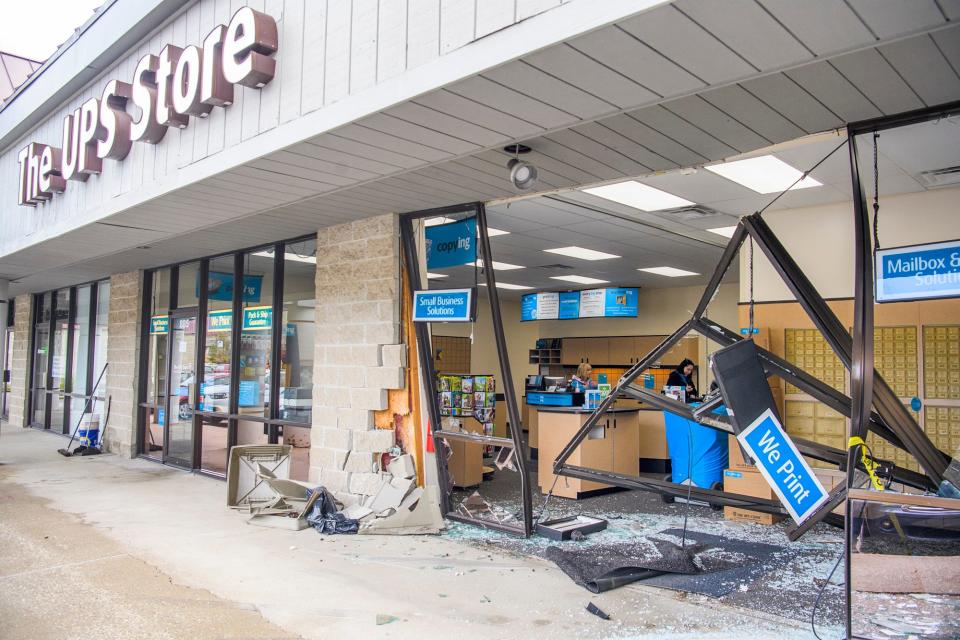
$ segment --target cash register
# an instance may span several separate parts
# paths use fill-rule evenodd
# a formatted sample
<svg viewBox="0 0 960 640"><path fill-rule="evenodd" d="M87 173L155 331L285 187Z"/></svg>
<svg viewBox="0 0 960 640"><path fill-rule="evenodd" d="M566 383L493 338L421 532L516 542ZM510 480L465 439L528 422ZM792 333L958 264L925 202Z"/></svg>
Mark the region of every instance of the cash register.
<svg viewBox="0 0 960 640"><path fill-rule="evenodd" d="M528 376L527 380L526 399L527 404L533 406L555 406L564 407L583 406L585 397L583 392L574 392L569 386L565 378L550 376ZM531 388L531 382L538 382L535 388Z"/></svg>

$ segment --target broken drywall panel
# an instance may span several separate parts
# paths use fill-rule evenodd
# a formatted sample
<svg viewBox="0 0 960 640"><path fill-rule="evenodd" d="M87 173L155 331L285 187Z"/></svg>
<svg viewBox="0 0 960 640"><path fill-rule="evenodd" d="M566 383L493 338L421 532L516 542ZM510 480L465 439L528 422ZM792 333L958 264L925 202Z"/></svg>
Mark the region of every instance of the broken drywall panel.
<svg viewBox="0 0 960 640"><path fill-rule="evenodd" d="M402 487L397 487L389 483L384 483L376 494L371 497L364 505L372 510L375 514L380 514L389 509L395 509L399 507L405 496L405 489Z"/></svg>
<svg viewBox="0 0 960 640"><path fill-rule="evenodd" d="M354 504L347 507L341 511L346 518L359 521L369 516L373 515L373 510L360 504Z"/></svg>
<svg viewBox="0 0 960 640"><path fill-rule="evenodd" d="M413 457L409 454L404 454L391 461L388 465L387 470L396 478L414 478L416 475L416 469Z"/></svg>
<svg viewBox="0 0 960 640"><path fill-rule="evenodd" d="M390 484L403 491L403 497L406 497L416 486L416 480L413 478L394 478Z"/></svg>
<svg viewBox="0 0 960 640"><path fill-rule="evenodd" d="M432 486L426 488L417 488L406 498L394 514L388 517L378 518L369 521L362 524L358 533L365 534L412 535L417 534L439 534L445 526L439 507L439 500L436 487Z"/></svg>

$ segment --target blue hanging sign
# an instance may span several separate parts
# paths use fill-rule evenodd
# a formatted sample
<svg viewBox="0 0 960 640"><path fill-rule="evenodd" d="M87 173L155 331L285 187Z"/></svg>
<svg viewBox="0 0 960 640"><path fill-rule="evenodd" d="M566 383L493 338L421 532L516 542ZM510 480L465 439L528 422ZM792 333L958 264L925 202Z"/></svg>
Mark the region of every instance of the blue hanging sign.
<svg viewBox="0 0 960 640"><path fill-rule="evenodd" d="M575 319L579 318L580 295L580 291L571 291L567 292L561 292L559 296L559 319L563 320L570 319Z"/></svg>
<svg viewBox="0 0 960 640"><path fill-rule="evenodd" d="M759 470L797 524L804 522L819 506L828 500L828 494L783 428L771 409L767 410L737 436L749 456L754 459Z"/></svg>
<svg viewBox="0 0 960 640"><path fill-rule="evenodd" d="M272 329L272 307L268 306L261 306L257 307L252 307L244 308L243 312L242 331L264 331Z"/></svg>
<svg viewBox="0 0 960 640"><path fill-rule="evenodd" d="M608 288L579 291L569 291L557 293L549 292L525 294L522 298L521 309L521 321L526 321L556 319L565 320L596 317L638 317L638 288Z"/></svg>
<svg viewBox="0 0 960 640"><path fill-rule="evenodd" d="M525 294L522 299L521 308L521 321L558 319L559 315L559 306L560 294L553 292L542 292L544 293Z"/></svg>
<svg viewBox="0 0 960 640"><path fill-rule="evenodd" d="M435 290L414 291L414 303L413 322L473 322L475 315L475 300L474 289L470 288L463 289Z"/></svg>
<svg viewBox="0 0 960 640"><path fill-rule="evenodd" d="M215 271L208 271L208 300L233 301L234 277L232 273ZM263 275L244 275L242 296L243 302L256 303L260 301ZM197 281L196 294L199 298L199 272L197 272Z"/></svg>
<svg viewBox="0 0 960 640"><path fill-rule="evenodd" d="M604 317L637 317L638 313L638 288L606 288L605 294Z"/></svg>
<svg viewBox="0 0 960 640"><path fill-rule="evenodd" d="M163 335L169 333L169 316L151 316L150 331L150 335Z"/></svg>
<svg viewBox="0 0 960 640"><path fill-rule="evenodd" d="M443 268L467 264L473 264L477 258L476 248L477 230L477 224L475 216L457 222L427 227L425 231L427 262L427 269Z"/></svg>
<svg viewBox="0 0 960 640"><path fill-rule="evenodd" d="M878 250L876 256L876 302L901 301L940 298L960 297L960 240L929 244Z"/></svg>

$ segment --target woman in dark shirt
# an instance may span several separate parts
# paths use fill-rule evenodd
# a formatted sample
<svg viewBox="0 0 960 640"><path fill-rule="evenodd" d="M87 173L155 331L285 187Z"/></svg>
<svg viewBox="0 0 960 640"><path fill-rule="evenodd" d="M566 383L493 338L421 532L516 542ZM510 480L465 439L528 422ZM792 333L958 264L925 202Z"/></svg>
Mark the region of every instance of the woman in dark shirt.
<svg viewBox="0 0 960 640"><path fill-rule="evenodd" d="M666 386L684 387L685 389L687 402L692 402L697 400L699 395L692 375L695 367L694 361L685 358L676 369L670 373Z"/></svg>

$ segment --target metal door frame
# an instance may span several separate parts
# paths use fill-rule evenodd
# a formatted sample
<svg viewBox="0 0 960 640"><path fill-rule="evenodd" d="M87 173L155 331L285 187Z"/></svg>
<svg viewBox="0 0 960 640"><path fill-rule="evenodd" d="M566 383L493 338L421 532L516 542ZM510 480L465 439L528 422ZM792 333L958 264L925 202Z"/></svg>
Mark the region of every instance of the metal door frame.
<svg viewBox="0 0 960 640"><path fill-rule="evenodd" d="M511 427L509 438L443 431L437 394L433 386L436 376L431 349L430 333L426 323L414 323L421 372L421 384L427 384L427 408L436 455L438 476L441 493L441 508L446 518L527 537L533 533L532 495L519 409L511 372L494 271L490 266L493 262L484 203L477 202L401 214L400 219L401 239L409 291L408 303L412 305L414 292L423 288L412 221L433 217L468 214L476 217L480 252L491 310L495 341L501 372L503 390ZM449 475L445 458L441 455L447 439L514 448L514 458L520 479L522 500L520 526L512 526L464 516L451 510Z"/></svg>
<svg viewBox="0 0 960 640"><path fill-rule="evenodd" d="M192 470L196 468L197 462L196 458L198 417L196 411L199 389L199 381L197 364L200 339L200 320L199 307L188 307L170 311L168 315L170 324L166 363L167 389L165 401L165 418L167 423L164 427L163 438L163 449L161 453L161 460L165 464L186 470ZM171 400L173 396L171 378L173 346L173 336L177 319L193 317L195 321L195 349L192 355L193 361L195 383L191 399L192 411L191 417L192 449L191 454L192 458L187 465L174 463L173 460L182 461L182 458L171 458L169 454L169 446L171 415ZM179 381L177 384L178 412L179 419Z"/></svg>

